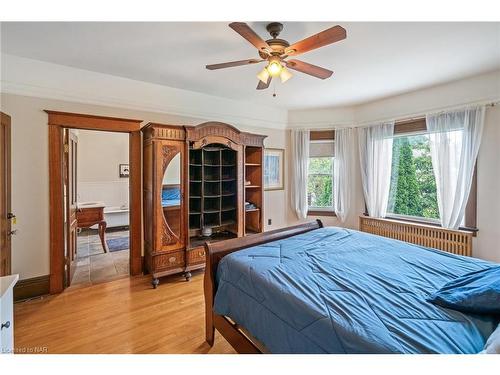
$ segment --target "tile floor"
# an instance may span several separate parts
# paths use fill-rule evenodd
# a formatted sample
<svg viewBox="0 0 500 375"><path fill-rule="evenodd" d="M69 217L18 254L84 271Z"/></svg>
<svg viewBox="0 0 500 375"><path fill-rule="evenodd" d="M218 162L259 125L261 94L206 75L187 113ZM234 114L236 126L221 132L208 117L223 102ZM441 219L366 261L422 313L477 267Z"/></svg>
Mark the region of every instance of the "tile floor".
<svg viewBox="0 0 500 375"><path fill-rule="evenodd" d="M85 229L78 235L77 262L77 267L71 285L76 286L90 285L109 281L128 276L129 274L129 249L104 253L97 230ZM121 229L115 230L109 228L106 232L106 239L129 236L129 231Z"/></svg>

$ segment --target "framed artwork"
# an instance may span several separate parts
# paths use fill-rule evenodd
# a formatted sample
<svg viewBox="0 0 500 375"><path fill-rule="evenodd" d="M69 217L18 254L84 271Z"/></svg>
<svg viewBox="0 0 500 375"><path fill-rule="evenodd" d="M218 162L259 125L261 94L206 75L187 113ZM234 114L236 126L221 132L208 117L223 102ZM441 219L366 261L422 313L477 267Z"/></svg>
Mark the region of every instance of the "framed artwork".
<svg viewBox="0 0 500 375"><path fill-rule="evenodd" d="M119 164L119 177L122 178L129 178L129 164Z"/></svg>
<svg viewBox="0 0 500 375"><path fill-rule="evenodd" d="M264 151L264 188L266 191L271 190L284 190L284 149L265 148Z"/></svg>

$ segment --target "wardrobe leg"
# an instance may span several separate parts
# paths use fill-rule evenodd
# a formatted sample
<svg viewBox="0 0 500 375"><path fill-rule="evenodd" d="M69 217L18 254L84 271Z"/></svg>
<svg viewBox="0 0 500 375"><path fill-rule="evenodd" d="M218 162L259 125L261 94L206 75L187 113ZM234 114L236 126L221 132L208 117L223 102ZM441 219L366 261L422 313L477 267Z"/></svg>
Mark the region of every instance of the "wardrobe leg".
<svg viewBox="0 0 500 375"><path fill-rule="evenodd" d="M188 271L186 272L185 272L184 276L186 280L186 281L190 281L192 276L190 272Z"/></svg>
<svg viewBox="0 0 500 375"><path fill-rule="evenodd" d="M153 288L156 289L159 284L159 279L157 278L153 278L151 283L152 283Z"/></svg>

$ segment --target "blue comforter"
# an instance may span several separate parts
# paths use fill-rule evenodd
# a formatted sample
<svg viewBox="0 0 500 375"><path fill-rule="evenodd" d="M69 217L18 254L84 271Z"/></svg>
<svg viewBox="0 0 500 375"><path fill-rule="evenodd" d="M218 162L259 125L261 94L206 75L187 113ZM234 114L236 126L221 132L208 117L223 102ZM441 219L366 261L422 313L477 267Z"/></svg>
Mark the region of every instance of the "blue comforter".
<svg viewBox="0 0 500 375"><path fill-rule="evenodd" d="M180 199L162 199L162 207L180 206Z"/></svg>
<svg viewBox="0 0 500 375"><path fill-rule="evenodd" d="M223 258L218 267L217 276L218 289L215 297L214 312L228 316L244 327L272 353L476 353L482 350L485 342L498 323L499 316L466 314L434 305L426 301L426 297L452 279L463 274L491 266L489 262L450 254L352 230L330 227L312 231L304 234L235 252Z"/></svg>

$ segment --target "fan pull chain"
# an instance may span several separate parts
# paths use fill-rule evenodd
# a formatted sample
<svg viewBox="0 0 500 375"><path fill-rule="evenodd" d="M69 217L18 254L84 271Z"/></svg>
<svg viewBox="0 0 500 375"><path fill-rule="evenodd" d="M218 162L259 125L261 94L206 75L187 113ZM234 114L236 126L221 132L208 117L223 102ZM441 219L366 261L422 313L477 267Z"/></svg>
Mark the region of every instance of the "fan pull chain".
<svg viewBox="0 0 500 375"><path fill-rule="evenodd" d="M273 84L273 92L272 96L275 98L277 96L276 91L276 84L275 79L272 84Z"/></svg>

